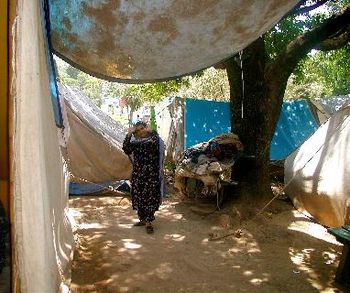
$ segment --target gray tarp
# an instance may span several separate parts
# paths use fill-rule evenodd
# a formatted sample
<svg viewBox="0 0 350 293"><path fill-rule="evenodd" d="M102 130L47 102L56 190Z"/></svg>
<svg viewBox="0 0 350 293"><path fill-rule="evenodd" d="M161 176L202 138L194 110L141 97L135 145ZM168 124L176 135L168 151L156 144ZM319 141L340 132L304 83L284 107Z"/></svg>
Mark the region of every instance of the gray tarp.
<svg viewBox="0 0 350 293"><path fill-rule="evenodd" d="M81 91L60 84L59 89L60 96L64 101L63 109L66 109L66 114L64 136L63 153L67 162L69 172L72 174L71 180L78 182L84 181L96 183L101 183L126 179L130 178L132 168L131 163L127 155L123 152L122 147L123 140L127 131L125 128L99 109L90 99L83 95Z"/></svg>
<svg viewBox="0 0 350 293"><path fill-rule="evenodd" d="M299 209L315 218L320 223L332 227L350 224L350 118L350 104L337 112L323 125L298 149L287 158L285 162L285 182L287 185L285 189L286 194L292 199L295 206Z"/></svg>

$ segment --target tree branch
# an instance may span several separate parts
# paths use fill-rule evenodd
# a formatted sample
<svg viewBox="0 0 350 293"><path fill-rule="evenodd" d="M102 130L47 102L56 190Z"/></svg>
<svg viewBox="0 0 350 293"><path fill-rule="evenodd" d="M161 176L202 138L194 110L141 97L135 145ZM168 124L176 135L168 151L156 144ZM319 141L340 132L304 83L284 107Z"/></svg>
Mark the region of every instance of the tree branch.
<svg viewBox="0 0 350 293"><path fill-rule="evenodd" d="M307 13L323 5L327 2L330 0L316 0L316 2L308 6L303 6L305 5L307 1L306 0L302 0L304 1L301 1L287 14L285 16L297 15Z"/></svg>
<svg viewBox="0 0 350 293"><path fill-rule="evenodd" d="M317 47L324 41L333 36L339 35L344 29L350 25L350 5L348 5L339 13L334 15L325 21L320 25L301 35L288 44L284 52L280 53L277 58L269 67L266 76L279 74L279 82L286 82L289 76L293 71L298 62L312 49Z"/></svg>
<svg viewBox="0 0 350 293"><path fill-rule="evenodd" d="M331 38L329 38L320 43L319 45L315 47L315 49L323 51L329 51L339 49L341 48L350 42L350 27L348 27L348 29L343 33L339 36Z"/></svg>

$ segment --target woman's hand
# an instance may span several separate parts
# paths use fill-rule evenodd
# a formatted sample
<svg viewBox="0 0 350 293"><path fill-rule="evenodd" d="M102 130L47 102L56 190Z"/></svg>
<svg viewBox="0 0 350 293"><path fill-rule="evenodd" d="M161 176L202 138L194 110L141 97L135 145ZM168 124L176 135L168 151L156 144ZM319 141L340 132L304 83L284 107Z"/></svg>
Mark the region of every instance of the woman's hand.
<svg viewBox="0 0 350 293"><path fill-rule="evenodd" d="M135 129L135 127L133 126L129 128L128 131L128 135L132 135L134 133Z"/></svg>

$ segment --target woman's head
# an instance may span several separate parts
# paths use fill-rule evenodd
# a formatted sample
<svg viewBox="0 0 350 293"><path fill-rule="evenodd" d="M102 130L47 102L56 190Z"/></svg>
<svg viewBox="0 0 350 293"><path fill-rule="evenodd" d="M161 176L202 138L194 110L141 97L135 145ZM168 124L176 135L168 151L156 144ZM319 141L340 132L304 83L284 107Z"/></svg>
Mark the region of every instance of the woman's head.
<svg viewBox="0 0 350 293"><path fill-rule="evenodd" d="M140 137L144 137L148 136L151 131L148 127L146 123L142 121L139 121L134 124L134 130L133 132L135 136Z"/></svg>

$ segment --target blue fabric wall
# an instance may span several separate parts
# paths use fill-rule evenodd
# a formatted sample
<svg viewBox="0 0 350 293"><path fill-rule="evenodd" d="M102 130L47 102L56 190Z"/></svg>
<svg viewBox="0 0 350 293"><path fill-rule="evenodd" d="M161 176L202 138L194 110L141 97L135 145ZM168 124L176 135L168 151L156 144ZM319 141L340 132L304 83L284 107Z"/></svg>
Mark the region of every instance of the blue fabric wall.
<svg viewBox="0 0 350 293"><path fill-rule="evenodd" d="M295 101L288 101L284 102L281 110L281 114L278 121L273 139L271 144L270 155L270 160L280 160L285 158L311 136L319 126L313 116L306 101L304 100L297 100ZM220 102L201 100L186 99L185 104L185 148L188 148L198 143L206 141L219 134L231 131L230 122L230 106L229 102Z"/></svg>
<svg viewBox="0 0 350 293"><path fill-rule="evenodd" d="M220 102L203 100L187 99L185 101L185 109L184 113L185 119L185 132L184 144L186 149L198 143L206 141L219 134L230 132L231 127L230 124L230 104L226 102Z"/></svg>
<svg viewBox="0 0 350 293"><path fill-rule="evenodd" d="M293 101L287 101L283 103L279 119L270 148L270 160L280 160L285 158L302 144L316 131L319 126L312 114L309 108L308 103L304 100L297 100Z"/></svg>

